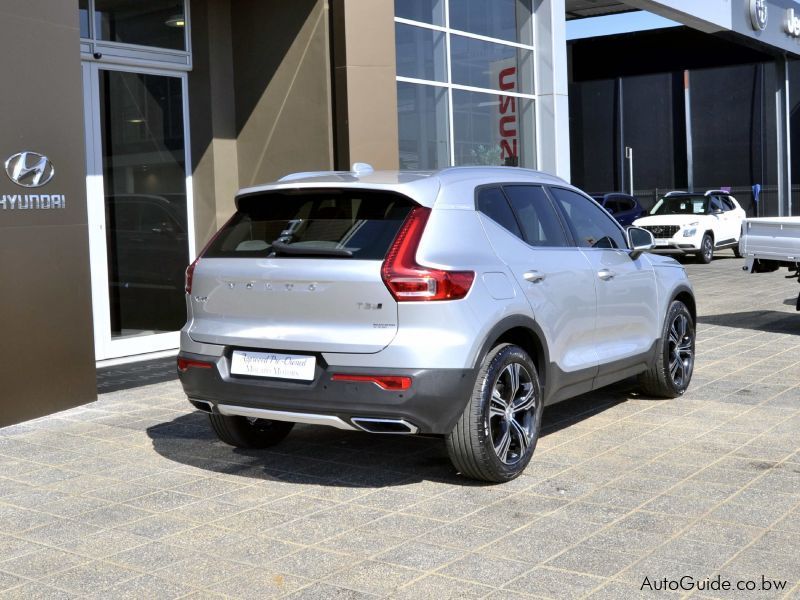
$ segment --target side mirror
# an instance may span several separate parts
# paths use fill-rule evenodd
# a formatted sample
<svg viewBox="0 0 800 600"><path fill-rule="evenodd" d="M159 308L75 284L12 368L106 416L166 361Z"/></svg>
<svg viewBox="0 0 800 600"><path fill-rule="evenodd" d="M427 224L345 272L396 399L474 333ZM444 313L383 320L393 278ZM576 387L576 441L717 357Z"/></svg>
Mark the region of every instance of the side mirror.
<svg viewBox="0 0 800 600"><path fill-rule="evenodd" d="M654 237L652 233L645 229L637 227L629 227L626 231L627 234L629 247L631 251L631 259L635 260L644 252L652 249L656 246Z"/></svg>

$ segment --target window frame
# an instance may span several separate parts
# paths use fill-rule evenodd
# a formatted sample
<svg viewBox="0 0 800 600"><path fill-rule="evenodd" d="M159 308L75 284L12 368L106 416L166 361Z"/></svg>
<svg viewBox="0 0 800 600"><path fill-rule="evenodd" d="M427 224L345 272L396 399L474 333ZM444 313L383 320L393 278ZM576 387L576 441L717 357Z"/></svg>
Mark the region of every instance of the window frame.
<svg viewBox="0 0 800 600"><path fill-rule="evenodd" d="M489 218L509 234L524 243L529 248L535 250L553 250L574 248L578 247L570 229L565 222L562 214L547 189L546 183L512 181L510 182L495 182L476 186L474 192L474 207L475 211ZM532 245L526 235L518 214L511 202L504 188L513 186L520 187L539 187L544 191L544 195L551 207L564 235L566 245L550 246ZM478 195L482 190L495 188L500 190L510 210L519 231L519 236L505 227L479 208L478 203Z"/></svg>
<svg viewBox="0 0 800 600"><path fill-rule="evenodd" d="M166 69L173 69L177 71L191 71L193 67L192 56L191 11L191 0L182 0L184 13L184 25L183 29L185 49L181 50L106 40L101 39L95 30L95 0L87 0L88 26L88 37L80 37L80 54L83 61L99 62L93 57L98 53L102 55L101 63L137 67L150 67Z"/></svg>
<svg viewBox="0 0 800 600"><path fill-rule="evenodd" d="M534 24L535 12L532 0L525 0L529 12L525 26L530 43L505 40L452 28L450 21L450 0L444 0L444 25L437 25L394 15L394 23L408 25L440 32L445 35L445 61L446 81L437 81L396 75L395 82L444 88L447 95L447 150L448 162L450 166L456 165L456 118L453 99L454 91L477 92L496 97L508 97L515 98L517 102L530 101L533 112L534 131L527 132L528 138L524 138L521 129L518 133L517 165L536 169L538 164L537 143L538 118L537 85L535 68L537 59L537 42ZM451 40L453 35L523 50L530 50L530 73L521 74L518 67L516 89L522 89L520 78L530 78L531 93L523 93L511 90L500 90L453 83Z"/></svg>
<svg viewBox="0 0 800 600"><path fill-rule="evenodd" d="M562 219L565 226L570 233L576 247L582 250L603 251L620 251L631 252L630 244L627 233L623 227L612 217L606 212L602 205L593 198L578 189L559 185L543 184L543 186ZM599 209L604 218L610 222L620 233L625 244L623 248L604 248L581 246L578 242L572 224L555 196L552 192L553 189L559 189L565 191L574 193L588 201Z"/></svg>

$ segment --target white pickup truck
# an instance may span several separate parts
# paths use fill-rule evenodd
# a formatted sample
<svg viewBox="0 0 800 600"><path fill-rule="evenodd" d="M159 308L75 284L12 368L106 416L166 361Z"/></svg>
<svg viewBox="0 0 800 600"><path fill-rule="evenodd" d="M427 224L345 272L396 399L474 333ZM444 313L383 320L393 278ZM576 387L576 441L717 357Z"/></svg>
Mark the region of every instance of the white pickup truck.
<svg viewBox="0 0 800 600"><path fill-rule="evenodd" d="M743 269L751 273L761 273L775 271L782 267L786 267L790 273L789 277L797 277L800 283L800 217L768 217L745 219L742 224L742 230L739 242L739 253L747 260ZM800 297L799 295L796 308L800 312Z"/></svg>

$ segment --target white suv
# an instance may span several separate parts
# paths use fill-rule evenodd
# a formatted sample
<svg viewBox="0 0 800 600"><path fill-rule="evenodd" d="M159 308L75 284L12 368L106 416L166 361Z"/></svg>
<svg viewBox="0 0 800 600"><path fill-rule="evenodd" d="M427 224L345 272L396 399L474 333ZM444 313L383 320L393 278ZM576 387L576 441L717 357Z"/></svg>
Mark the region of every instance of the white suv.
<svg viewBox="0 0 800 600"><path fill-rule="evenodd" d="M701 263L711 263L715 249L731 248L739 256L738 243L741 232L742 221L746 218L746 214L736 200L726 192L719 190L710 190L704 193L671 192L659 200L646 216L634 221L634 225L650 231L654 236L657 245L653 252L695 254Z"/></svg>
<svg viewBox="0 0 800 600"><path fill-rule="evenodd" d="M496 482L515 478L529 462L539 435L544 406L638 374L642 391L653 396L677 397L688 388L694 364L695 299L684 269L673 259L644 253L653 246L653 235L639 228L624 230L595 201L557 177L518 168L450 168L435 172L375 172L363 166L351 172L294 175L272 184L242 190L236 198L237 212L187 271L188 321L182 332L178 368L184 389L193 405L206 412L219 439L238 447L264 447L278 443L297 422L384 434L420 434L443 436L455 467L466 476Z"/></svg>

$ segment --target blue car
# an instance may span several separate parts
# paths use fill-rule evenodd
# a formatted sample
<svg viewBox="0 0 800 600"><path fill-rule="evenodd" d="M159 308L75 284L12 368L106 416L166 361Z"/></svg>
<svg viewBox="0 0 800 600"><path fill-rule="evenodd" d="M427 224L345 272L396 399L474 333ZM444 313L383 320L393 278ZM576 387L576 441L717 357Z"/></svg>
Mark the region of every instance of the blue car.
<svg viewBox="0 0 800 600"><path fill-rule="evenodd" d="M645 211L636 198L627 194L613 192L602 194L592 194L592 197L599 203L617 220L620 225L625 226L632 225L634 220L644 215Z"/></svg>

